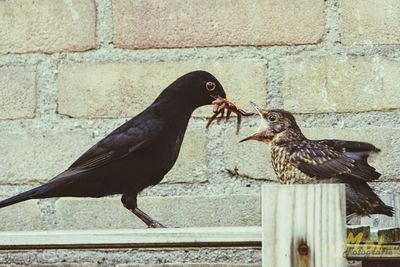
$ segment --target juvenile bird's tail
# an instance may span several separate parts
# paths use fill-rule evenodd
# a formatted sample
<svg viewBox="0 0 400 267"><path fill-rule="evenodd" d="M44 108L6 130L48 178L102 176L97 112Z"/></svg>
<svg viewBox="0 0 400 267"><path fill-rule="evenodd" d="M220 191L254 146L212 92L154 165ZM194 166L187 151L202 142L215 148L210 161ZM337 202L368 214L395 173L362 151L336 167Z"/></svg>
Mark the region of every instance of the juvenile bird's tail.
<svg viewBox="0 0 400 267"><path fill-rule="evenodd" d="M31 199L34 199L43 198L44 193L48 191L48 186L49 185L45 184L14 196L9 198L2 201L0 201L0 208L1 208L14 204Z"/></svg>
<svg viewBox="0 0 400 267"><path fill-rule="evenodd" d="M380 206L375 208L373 211L373 213L377 214L381 214L386 215L391 217L393 216L395 211L393 207L387 205L381 201Z"/></svg>
<svg viewBox="0 0 400 267"><path fill-rule="evenodd" d="M385 204L381 199L365 181L359 180L350 181L346 184L346 212L348 216L354 213L360 216L369 216L375 214L381 214L389 216L393 216L395 211L393 207Z"/></svg>

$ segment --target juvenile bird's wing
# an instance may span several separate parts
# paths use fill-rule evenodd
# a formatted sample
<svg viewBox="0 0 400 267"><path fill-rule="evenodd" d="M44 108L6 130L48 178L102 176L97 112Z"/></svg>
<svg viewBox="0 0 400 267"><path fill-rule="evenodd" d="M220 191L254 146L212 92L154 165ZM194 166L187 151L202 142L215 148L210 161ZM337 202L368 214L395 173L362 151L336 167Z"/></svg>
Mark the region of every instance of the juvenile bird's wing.
<svg viewBox="0 0 400 267"><path fill-rule="evenodd" d="M345 155L356 160L360 160L364 162L362 163L368 164L367 160L371 153L376 153L380 152L380 149L371 144L364 142L348 141L342 140L328 139L326 140L318 140L319 143L328 145L328 146L333 148L337 151L345 153Z"/></svg>
<svg viewBox="0 0 400 267"><path fill-rule="evenodd" d="M357 179L365 181L371 181L377 179L380 175L375 169L364 162L364 160L349 156L345 152L339 151L323 142L317 141L309 141L296 144L292 150L290 159L290 163L307 175L320 179L339 178L345 182L353 179Z"/></svg>
<svg viewBox="0 0 400 267"><path fill-rule="evenodd" d="M61 176L64 177L73 174L97 168L124 157L130 154L146 147L154 141L154 139L160 135L163 127L162 121L155 119L147 119L142 121L139 123L134 123L133 121L129 121L118 128L96 144L81 156L63 173L59 176L55 177L55 179Z"/></svg>

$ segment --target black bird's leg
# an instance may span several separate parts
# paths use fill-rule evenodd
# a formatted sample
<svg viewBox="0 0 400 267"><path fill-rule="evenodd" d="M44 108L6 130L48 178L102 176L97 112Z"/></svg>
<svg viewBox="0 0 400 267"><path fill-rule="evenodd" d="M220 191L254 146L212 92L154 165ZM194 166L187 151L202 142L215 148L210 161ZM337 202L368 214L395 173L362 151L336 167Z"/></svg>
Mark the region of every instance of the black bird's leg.
<svg viewBox="0 0 400 267"><path fill-rule="evenodd" d="M153 219L147 214L138 208L137 207L133 209L130 209L130 211L134 214L140 219L150 228L166 228L166 227L157 221Z"/></svg>
<svg viewBox="0 0 400 267"><path fill-rule="evenodd" d="M153 219L147 214L141 210L137 207L137 196L125 195L123 195L121 199L122 203L123 203L124 207L131 211L134 214L141 220L150 228L167 228L157 221Z"/></svg>

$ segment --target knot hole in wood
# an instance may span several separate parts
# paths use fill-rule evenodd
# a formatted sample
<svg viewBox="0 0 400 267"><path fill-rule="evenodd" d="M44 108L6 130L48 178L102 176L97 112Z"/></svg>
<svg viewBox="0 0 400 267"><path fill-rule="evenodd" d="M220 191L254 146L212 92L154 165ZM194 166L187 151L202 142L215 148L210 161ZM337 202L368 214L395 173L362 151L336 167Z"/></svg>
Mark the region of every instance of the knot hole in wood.
<svg viewBox="0 0 400 267"><path fill-rule="evenodd" d="M302 265L303 266L307 266L310 256L310 249L307 243L304 239L300 239L297 243L297 251L300 261Z"/></svg>

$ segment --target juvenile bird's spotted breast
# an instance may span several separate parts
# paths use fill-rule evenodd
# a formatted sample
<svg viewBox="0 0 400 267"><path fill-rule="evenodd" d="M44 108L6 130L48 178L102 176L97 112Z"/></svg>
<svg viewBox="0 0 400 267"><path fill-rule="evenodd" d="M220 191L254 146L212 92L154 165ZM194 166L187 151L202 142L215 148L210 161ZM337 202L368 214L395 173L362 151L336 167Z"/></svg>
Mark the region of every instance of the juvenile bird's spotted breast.
<svg viewBox="0 0 400 267"><path fill-rule="evenodd" d="M272 164L275 172L280 183L285 184L302 183L300 184L309 183L315 183L316 181L315 179L308 176L302 172L290 163L290 158L291 154L288 148L284 147L276 146L271 146L271 152Z"/></svg>

